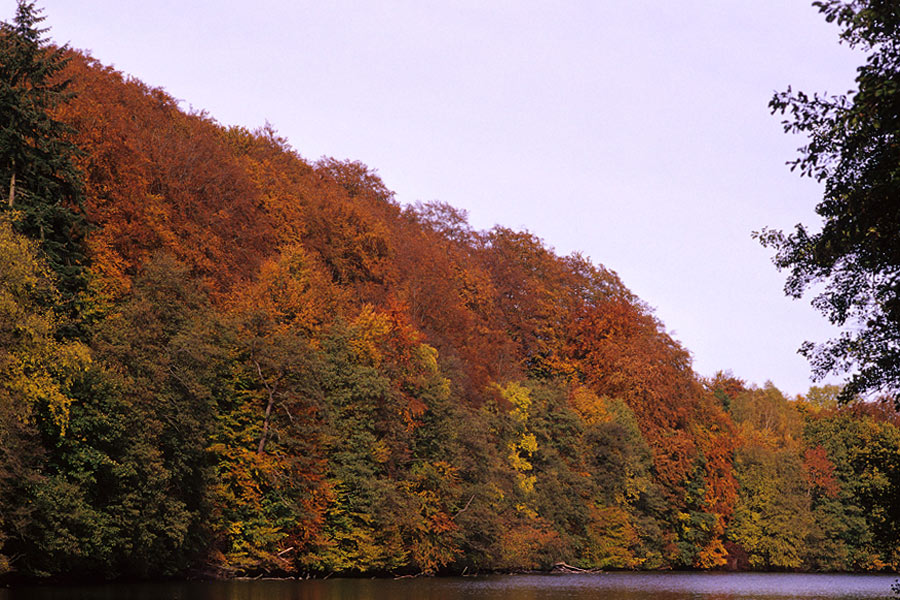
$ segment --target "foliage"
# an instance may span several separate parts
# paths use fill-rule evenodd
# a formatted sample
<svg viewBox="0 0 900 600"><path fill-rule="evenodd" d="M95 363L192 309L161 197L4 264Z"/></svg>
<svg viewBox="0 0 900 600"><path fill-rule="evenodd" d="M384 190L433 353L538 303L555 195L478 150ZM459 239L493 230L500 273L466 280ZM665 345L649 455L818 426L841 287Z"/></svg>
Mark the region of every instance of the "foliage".
<svg viewBox="0 0 900 600"><path fill-rule="evenodd" d="M40 436L61 437L72 427L73 386L90 363L90 352L81 342L57 340L58 320L51 309L57 294L49 269L40 259L35 243L15 232L10 219L0 215L0 503L6 510L0 511L1 541L6 547L0 545L0 565L3 571L16 567L8 557L18 555L23 544L27 544L40 515L40 508L32 503L22 502L23 496L31 496L45 481L40 468L43 452Z"/></svg>
<svg viewBox="0 0 900 600"><path fill-rule="evenodd" d="M894 3L877 0L822 0L814 3L829 22L836 22L842 29L842 40L869 53L865 63L858 68L856 92L848 96L811 95L790 90L775 95L770 103L771 111L789 115L783 124L786 132L805 134L810 139L791 166L825 184L824 197L815 209L822 219L821 232L799 225L791 235L767 229L757 235L763 244L776 249L775 264L780 269L790 269L784 292L796 298L816 288L813 304L834 324L846 327L837 339L818 345L806 341L801 349L820 378L830 372L851 372L843 396L844 401L862 393L897 390L900 385L900 244L896 235L900 222L897 176L900 152L895 141L900 123L900 46L897 41L900 22Z"/></svg>
<svg viewBox="0 0 900 600"><path fill-rule="evenodd" d="M86 260L82 241L87 227L81 208L83 189L81 174L74 163L79 149L70 141L71 127L52 116L51 111L69 98L69 82L62 73L67 65L66 48L53 48L43 35L47 30L38 28L44 19L32 1L19 0L13 22L0 24L0 114L4 115L0 135L0 179L5 187L1 206L14 215L17 230L38 241L50 267L56 274L63 297L69 304L84 285L83 270Z"/></svg>
<svg viewBox="0 0 900 600"><path fill-rule="evenodd" d="M184 113L169 95L116 72L81 54L62 49L56 76L78 95L41 108L84 153L58 155L82 169L85 212L97 226L87 234L81 329L76 340L64 319L66 285L41 242L21 227L24 212L6 211L0 225L0 571L27 576L111 577L453 573L548 568L561 561L586 568L621 569L709 568L876 569L897 566L899 416L887 405L838 406L836 388L813 388L804 399L786 399L771 383L759 389L726 372L704 381L692 371L690 355L615 273L576 254L561 257L537 236L500 227L476 232L462 211L437 203L400 208L378 174L361 163L328 159L308 163L269 126L254 131L223 127L203 113Z"/></svg>

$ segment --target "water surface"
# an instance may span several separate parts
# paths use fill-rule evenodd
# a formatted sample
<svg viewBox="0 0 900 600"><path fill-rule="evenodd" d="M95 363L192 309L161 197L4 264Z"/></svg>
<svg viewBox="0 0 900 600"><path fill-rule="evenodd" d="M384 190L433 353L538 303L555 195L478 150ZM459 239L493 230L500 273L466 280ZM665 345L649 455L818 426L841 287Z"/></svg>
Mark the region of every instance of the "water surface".
<svg viewBox="0 0 900 600"><path fill-rule="evenodd" d="M117 584L71 587L28 587L0 591L0 600L549 600L860 600L882 600L894 597L890 589L897 576L882 575L720 573L614 573L582 575L521 575L454 578L423 578L396 580L340 579L297 581L250 581Z"/></svg>

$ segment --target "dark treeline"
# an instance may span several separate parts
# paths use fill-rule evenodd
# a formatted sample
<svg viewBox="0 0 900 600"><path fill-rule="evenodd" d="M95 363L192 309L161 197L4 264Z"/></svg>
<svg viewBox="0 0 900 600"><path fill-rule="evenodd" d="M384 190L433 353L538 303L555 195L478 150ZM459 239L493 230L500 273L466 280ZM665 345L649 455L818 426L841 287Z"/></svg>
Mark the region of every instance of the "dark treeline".
<svg viewBox="0 0 900 600"><path fill-rule="evenodd" d="M9 576L141 577L245 574L426 573L547 568L560 561L585 568L719 568L868 570L900 567L900 418L890 404L837 404L838 388L813 388L806 397L786 399L772 384L757 389L726 373L707 381L693 373L689 354L613 272L578 255L560 256L534 235L501 227L475 232L462 212L440 203L402 207L375 173L358 162L303 159L269 127L256 131L221 126L203 113L184 113L170 96L66 48L54 48L41 38L39 13L26 1L0 35L1 178L4 191L0 221L0 573Z"/></svg>

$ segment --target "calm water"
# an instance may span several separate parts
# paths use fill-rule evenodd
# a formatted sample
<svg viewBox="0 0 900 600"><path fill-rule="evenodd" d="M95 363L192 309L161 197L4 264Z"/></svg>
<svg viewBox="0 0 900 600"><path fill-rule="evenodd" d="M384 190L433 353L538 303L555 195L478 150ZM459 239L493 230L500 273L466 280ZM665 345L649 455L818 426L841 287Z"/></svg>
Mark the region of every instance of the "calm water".
<svg viewBox="0 0 900 600"><path fill-rule="evenodd" d="M793 599L868 600L892 598L891 585L897 576L883 575L850 575L695 573L611 573L595 575L523 575L468 578L426 578L399 580L338 579L321 581L252 581L188 583L121 584L85 587L34 587L0 591L0 600L418 600L645 600L762 600Z"/></svg>

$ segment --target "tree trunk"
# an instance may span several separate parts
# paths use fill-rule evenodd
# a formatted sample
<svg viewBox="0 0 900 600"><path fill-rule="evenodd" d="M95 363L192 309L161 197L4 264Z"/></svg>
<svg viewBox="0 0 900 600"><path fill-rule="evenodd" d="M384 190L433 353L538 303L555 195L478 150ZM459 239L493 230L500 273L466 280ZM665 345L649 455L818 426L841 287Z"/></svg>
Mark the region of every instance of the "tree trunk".
<svg viewBox="0 0 900 600"><path fill-rule="evenodd" d="M15 171L13 171L10 182L9 189L8 201L8 205L11 209L13 207L14 201L16 182L16 175Z"/></svg>
<svg viewBox="0 0 900 600"><path fill-rule="evenodd" d="M260 366L258 362L254 361L256 367L261 380L268 393L268 401L263 424L263 431L259 443L257 453L262 455L266 443L269 429L271 412L274 404L274 391L269 385L262 374Z"/></svg>
<svg viewBox="0 0 900 600"><path fill-rule="evenodd" d="M274 401L274 398L270 390L268 404L266 409L263 427L263 431L259 443L257 453L262 455L267 439L269 427L270 416Z"/></svg>

